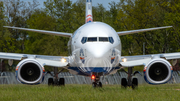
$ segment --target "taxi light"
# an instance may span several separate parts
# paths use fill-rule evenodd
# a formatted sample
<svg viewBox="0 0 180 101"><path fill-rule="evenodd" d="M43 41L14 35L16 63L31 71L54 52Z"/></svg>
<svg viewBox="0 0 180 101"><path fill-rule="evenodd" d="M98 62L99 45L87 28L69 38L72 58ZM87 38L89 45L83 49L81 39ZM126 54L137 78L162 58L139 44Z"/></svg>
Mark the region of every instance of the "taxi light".
<svg viewBox="0 0 180 101"><path fill-rule="evenodd" d="M95 79L95 76L93 75L90 77L93 79Z"/></svg>
<svg viewBox="0 0 180 101"><path fill-rule="evenodd" d="M122 61L125 62L128 60L125 58L123 58Z"/></svg>
<svg viewBox="0 0 180 101"><path fill-rule="evenodd" d="M62 57L61 62L66 62L66 60L67 59L63 58Z"/></svg>

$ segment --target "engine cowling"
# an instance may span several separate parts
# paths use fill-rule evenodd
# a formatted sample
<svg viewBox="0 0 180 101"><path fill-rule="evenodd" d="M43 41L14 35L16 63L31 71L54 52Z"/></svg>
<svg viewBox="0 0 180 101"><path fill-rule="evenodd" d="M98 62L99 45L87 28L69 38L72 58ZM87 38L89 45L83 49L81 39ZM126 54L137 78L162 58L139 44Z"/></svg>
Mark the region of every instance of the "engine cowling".
<svg viewBox="0 0 180 101"><path fill-rule="evenodd" d="M34 59L25 59L21 61L20 61L17 66L16 69L16 77L18 81L24 84L40 84L42 81L43 83L45 70L41 63Z"/></svg>
<svg viewBox="0 0 180 101"><path fill-rule="evenodd" d="M166 83L171 79L172 75L172 67L170 63L166 60L165 59L157 58L158 59L153 59L147 64L146 65L144 68L144 78L147 83L152 84L162 84Z"/></svg>

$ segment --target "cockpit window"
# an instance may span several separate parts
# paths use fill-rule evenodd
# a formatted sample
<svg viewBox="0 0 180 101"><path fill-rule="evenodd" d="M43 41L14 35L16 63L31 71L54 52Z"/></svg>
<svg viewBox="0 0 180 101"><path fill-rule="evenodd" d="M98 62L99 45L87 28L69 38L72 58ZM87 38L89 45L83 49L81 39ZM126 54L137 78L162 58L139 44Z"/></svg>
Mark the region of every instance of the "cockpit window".
<svg viewBox="0 0 180 101"><path fill-rule="evenodd" d="M86 43L87 39L87 37L83 37L81 41L82 43L82 44Z"/></svg>
<svg viewBox="0 0 180 101"><path fill-rule="evenodd" d="M114 39L111 37L83 37L81 41L82 45L83 44L87 42L99 42L97 41L102 42L110 42L112 45L114 43Z"/></svg>
<svg viewBox="0 0 180 101"><path fill-rule="evenodd" d="M108 37L99 37L99 41L108 42Z"/></svg>
<svg viewBox="0 0 180 101"><path fill-rule="evenodd" d="M97 43L97 37L88 37L88 41L87 39L88 42L92 42L96 41Z"/></svg>
<svg viewBox="0 0 180 101"><path fill-rule="evenodd" d="M111 37L107 37L109 38L109 41L112 45L114 43L114 39Z"/></svg>

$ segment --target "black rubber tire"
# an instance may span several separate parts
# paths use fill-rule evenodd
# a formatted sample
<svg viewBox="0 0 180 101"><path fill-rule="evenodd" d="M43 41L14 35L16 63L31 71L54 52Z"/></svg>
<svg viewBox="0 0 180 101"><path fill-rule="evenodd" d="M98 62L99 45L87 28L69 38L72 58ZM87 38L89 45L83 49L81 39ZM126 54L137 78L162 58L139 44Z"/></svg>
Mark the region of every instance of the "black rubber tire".
<svg viewBox="0 0 180 101"><path fill-rule="evenodd" d="M50 86L54 85L54 83L53 78L49 78L48 81L48 86Z"/></svg>
<svg viewBox="0 0 180 101"><path fill-rule="evenodd" d="M65 86L65 79L64 78L60 78L59 81L59 85L61 86Z"/></svg>
<svg viewBox="0 0 180 101"><path fill-rule="evenodd" d="M102 87L102 83L100 81L99 83L99 87Z"/></svg>
<svg viewBox="0 0 180 101"><path fill-rule="evenodd" d="M121 88L127 88L127 79L126 78L122 78L121 81Z"/></svg>
<svg viewBox="0 0 180 101"><path fill-rule="evenodd" d="M132 83L132 89L134 89L138 87L138 79L137 78L133 78Z"/></svg>
<svg viewBox="0 0 180 101"><path fill-rule="evenodd" d="M96 88L97 87L97 83L95 82L93 82L92 85L93 88Z"/></svg>

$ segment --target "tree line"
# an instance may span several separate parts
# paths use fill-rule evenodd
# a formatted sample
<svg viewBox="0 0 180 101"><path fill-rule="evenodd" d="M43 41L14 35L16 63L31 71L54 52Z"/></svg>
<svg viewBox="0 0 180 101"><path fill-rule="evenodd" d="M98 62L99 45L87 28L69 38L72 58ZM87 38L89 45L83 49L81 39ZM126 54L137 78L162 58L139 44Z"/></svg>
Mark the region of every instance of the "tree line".
<svg viewBox="0 0 180 101"><path fill-rule="evenodd" d="M45 30L56 31L72 33L78 28L85 23L85 0L77 0L77 2L73 3L69 0L48 0L44 2L44 8L40 8L37 0L35 0L31 3L27 3L22 0L0 0L0 52L26 53L30 54L53 55L60 55L67 56L68 54L67 45L69 38L57 36L48 35L37 33L12 29L3 28L4 25L11 26ZM135 34L123 36L121 36L122 48L122 55L139 55L143 54L143 45L144 43L145 54L167 53L172 52L176 52L180 51L180 33L179 29L180 19L180 0L119 0L119 3L113 2L113 1L109 3L109 9L105 8L102 4L98 4L98 6L93 6L93 20L107 23L114 28L117 32L122 31L140 29L156 27L167 26L173 26L173 28L153 31Z"/></svg>

